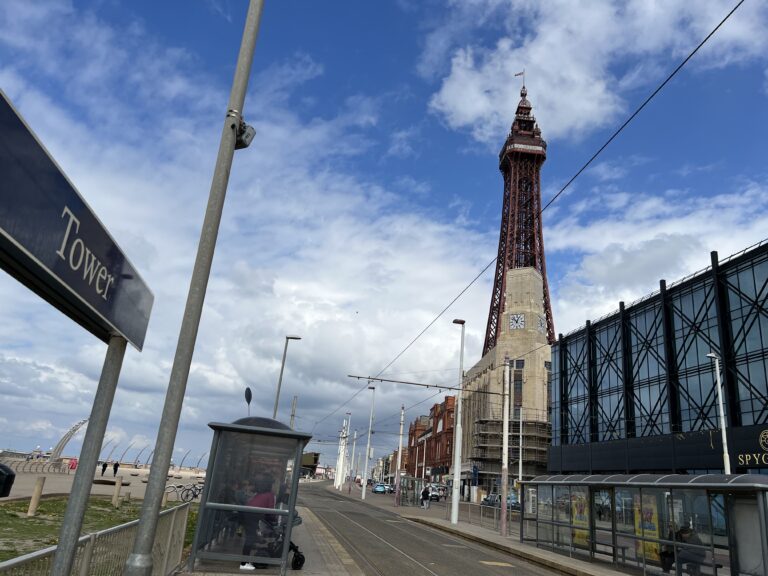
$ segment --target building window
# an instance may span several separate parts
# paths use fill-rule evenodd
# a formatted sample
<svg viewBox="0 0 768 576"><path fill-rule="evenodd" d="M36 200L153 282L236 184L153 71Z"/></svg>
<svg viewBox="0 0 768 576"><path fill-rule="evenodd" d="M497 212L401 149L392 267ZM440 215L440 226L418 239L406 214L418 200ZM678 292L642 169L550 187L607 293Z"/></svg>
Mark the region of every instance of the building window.
<svg viewBox="0 0 768 576"><path fill-rule="evenodd" d="M517 359L516 361L515 359L515 369L520 370L524 369L525 364L525 360L521 359Z"/></svg>

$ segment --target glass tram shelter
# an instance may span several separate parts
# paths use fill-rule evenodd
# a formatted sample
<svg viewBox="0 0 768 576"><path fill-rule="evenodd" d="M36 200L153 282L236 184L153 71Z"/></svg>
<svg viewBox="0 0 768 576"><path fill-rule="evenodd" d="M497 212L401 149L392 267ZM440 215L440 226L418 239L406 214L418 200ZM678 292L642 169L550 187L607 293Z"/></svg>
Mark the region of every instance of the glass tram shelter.
<svg viewBox="0 0 768 576"><path fill-rule="evenodd" d="M601 475L539 476L523 484L523 512L521 516L521 541L570 556L597 562L605 560L628 574L660 575L665 573L698 576L768 576L768 477L759 475Z"/></svg>
<svg viewBox="0 0 768 576"><path fill-rule="evenodd" d="M249 570L257 568L278 568L281 575L286 573L289 552L293 552L291 567L299 570L304 562L303 554L290 542L292 526L300 521L295 512L296 499L301 467L302 450L312 435L293 430L281 422L262 417L248 417L229 423L209 423L214 433L205 487L202 495L196 532L190 560L192 572L221 571L222 567L238 573L238 564Z"/></svg>

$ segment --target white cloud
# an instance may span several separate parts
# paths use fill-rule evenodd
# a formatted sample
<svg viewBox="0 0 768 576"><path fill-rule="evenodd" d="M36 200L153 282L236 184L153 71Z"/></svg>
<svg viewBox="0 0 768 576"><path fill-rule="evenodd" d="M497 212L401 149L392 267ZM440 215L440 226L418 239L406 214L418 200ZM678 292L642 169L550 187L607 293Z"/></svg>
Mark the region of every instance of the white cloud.
<svg viewBox="0 0 768 576"><path fill-rule="evenodd" d="M714 27L732 7L730 2L720 1L700 5L682 1L653 3L643 1L574 3L565 1L536 3L525 0L479 0L471 2L450 2L447 15L429 35L422 60L422 67L435 70L429 63L451 53L451 69L442 75L440 88L433 96L431 107L451 128L468 130L475 139L490 146L497 146L498 135L508 130L518 101L520 81L514 75L525 67L535 114L545 130L544 138L580 138L586 133L614 123L628 108L622 94L639 86L651 87L676 66ZM691 63L691 67L720 67L757 58L764 60L767 40L764 31L768 23L768 8L762 3L745 3L716 34ZM487 22L490 16L498 19L494 44L475 42L465 29L469 26L494 30Z"/></svg>
<svg viewBox="0 0 768 576"><path fill-rule="evenodd" d="M658 288L658 281L662 279L673 282L692 272L708 267L710 251L717 250L721 259L739 251L763 238L768 227L768 182L745 181L735 184L732 190L710 198L693 198L681 195L637 195L602 216L581 220L578 215L571 215L554 222L546 228L546 245L549 252L568 252L574 254L572 268L563 272L561 281L549 284L555 287L553 298L555 319L559 331L566 332L578 327L588 319L595 319L617 308L619 300L630 302Z"/></svg>

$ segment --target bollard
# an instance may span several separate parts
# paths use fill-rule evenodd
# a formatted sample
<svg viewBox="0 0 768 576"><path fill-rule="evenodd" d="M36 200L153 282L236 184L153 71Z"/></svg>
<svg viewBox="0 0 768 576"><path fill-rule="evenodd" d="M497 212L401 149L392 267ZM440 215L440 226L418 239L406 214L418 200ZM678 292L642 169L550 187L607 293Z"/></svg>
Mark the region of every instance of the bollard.
<svg viewBox="0 0 768 576"><path fill-rule="evenodd" d="M165 508L167 504L168 498L168 492L164 492L163 495L161 504L161 508Z"/></svg>
<svg viewBox="0 0 768 576"><path fill-rule="evenodd" d="M120 504L119 497L121 489L122 483L122 476L115 477L115 487L112 499L112 504L114 508L119 508Z"/></svg>
<svg viewBox="0 0 768 576"><path fill-rule="evenodd" d="M27 517L34 517L36 513L43 490L46 478L45 476L41 476L37 478L37 479L33 493L27 513Z"/></svg>
<svg viewBox="0 0 768 576"><path fill-rule="evenodd" d="M130 502L131 500L131 493L130 491L126 491L124 498L125 503L126 502Z"/></svg>

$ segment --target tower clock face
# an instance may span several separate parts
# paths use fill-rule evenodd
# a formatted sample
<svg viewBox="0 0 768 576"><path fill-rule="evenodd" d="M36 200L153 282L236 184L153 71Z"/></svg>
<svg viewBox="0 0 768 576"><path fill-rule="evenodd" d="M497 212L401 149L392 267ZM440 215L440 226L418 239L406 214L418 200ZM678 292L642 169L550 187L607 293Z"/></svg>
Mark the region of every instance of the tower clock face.
<svg viewBox="0 0 768 576"><path fill-rule="evenodd" d="M509 318L510 318L510 329L512 330L521 329L525 328L525 314L511 314Z"/></svg>

